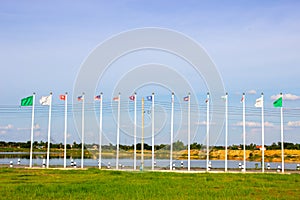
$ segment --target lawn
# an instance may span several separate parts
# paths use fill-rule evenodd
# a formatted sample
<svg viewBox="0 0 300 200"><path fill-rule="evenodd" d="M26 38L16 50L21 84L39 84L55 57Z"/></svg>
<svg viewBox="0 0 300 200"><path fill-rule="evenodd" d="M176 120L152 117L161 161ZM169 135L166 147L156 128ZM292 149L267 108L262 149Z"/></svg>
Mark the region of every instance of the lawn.
<svg viewBox="0 0 300 200"><path fill-rule="evenodd" d="M86 199L189 199L287 199L300 199L300 174L283 175L281 174L258 174L226 173L181 173L159 172L131 172L93 169L83 170L72 170L20 169L0 168L0 199Z"/></svg>

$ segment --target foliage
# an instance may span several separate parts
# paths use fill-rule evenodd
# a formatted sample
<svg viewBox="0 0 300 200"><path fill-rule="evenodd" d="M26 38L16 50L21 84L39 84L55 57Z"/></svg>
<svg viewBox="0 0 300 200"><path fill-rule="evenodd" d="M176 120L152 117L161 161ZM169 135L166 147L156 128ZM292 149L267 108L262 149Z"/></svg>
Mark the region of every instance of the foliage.
<svg viewBox="0 0 300 200"><path fill-rule="evenodd" d="M83 170L66 170L16 169L0 168L0 199L100 199L298 199L300 195L300 190L298 189L300 178L299 174L286 175L278 174L248 174L236 173L232 174L222 173L177 173L155 172L135 172L113 171L93 169Z"/></svg>

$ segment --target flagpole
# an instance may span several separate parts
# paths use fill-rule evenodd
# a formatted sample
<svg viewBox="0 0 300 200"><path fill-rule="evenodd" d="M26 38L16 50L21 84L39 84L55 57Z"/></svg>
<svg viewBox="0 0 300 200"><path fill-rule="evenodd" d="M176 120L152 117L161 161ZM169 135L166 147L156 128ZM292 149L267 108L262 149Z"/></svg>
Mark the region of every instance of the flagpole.
<svg viewBox="0 0 300 200"><path fill-rule="evenodd" d="M261 93L261 97L262 105L261 109L263 110L261 110L262 114L262 172L264 172L264 165L265 167L264 160L264 150L265 152L264 148L265 150L264 139L264 95L265 94Z"/></svg>
<svg viewBox="0 0 300 200"><path fill-rule="evenodd" d="M142 131L141 146L141 169L143 172L144 166L144 98L142 98Z"/></svg>
<svg viewBox="0 0 300 200"><path fill-rule="evenodd" d="M281 146L282 162L282 173L284 173L284 146L283 131L283 107L282 105L280 109L281 115ZM283 100L283 96L281 92L280 95Z"/></svg>
<svg viewBox="0 0 300 200"><path fill-rule="evenodd" d="M227 172L228 168L228 159L227 161L228 153L228 93L226 93L225 106L225 172Z"/></svg>
<svg viewBox="0 0 300 200"><path fill-rule="evenodd" d="M66 168L66 159L67 155L66 157L67 142L67 97L68 93L66 91L65 96L65 113L63 114L65 114L64 118L65 116L64 123L65 121L64 134L64 168Z"/></svg>
<svg viewBox="0 0 300 200"><path fill-rule="evenodd" d="M51 129L51 118L52 102L52 92L50 92L50 97L49 95L50 100L49 111L48 128L48 140L47 155L47 168L49 168L49 163L50 157L49 159L50 155L50 137L51 131L50 133Z"/></svg>
<svg viewBox="0 0 300 200"><path fill-rule="evenodd" d="M33 150L33 137L34 121L34 117L35 101L35 93L33 93L33 98L32 102L33 100L32 107L32 116L31 131L31 138L30 153L30 162L29 167L32 168L32 164Z"/></svg>
<svg viewBox="0 0 300 200"><path fill-rule="evenodd" d="M85 167L84 166L83 163L84 165L84 108L85 100L84 93L82 93L82 148L81 152L82 150L81 155L81 168Z"/></svg>
<svg viewBox="0 0 300 200"><path fill-rule="evenodd" d="M100 106L99 110L100 108L99 115L99 168L100 170L102 166L101 162L102 164L102 120L103 122L102 116L103 100L102 101L103 94L101 91L100 98Z"/></svg>
<svg viewBox="0 0 300 200"><path fill-rule="evenodd" d="M245 93L243 93L243 103L242 101L243 105L243 154L244 152L243 159L244 167L243 172L246 172L246 135L245 120Z"/></svg>
<svg viewBox="0 0 300 200"><path fill-rule="evenodd" d="M152 112L151 110L152 114L152 170L154 170L154 149L155 151L154 144L155 146L154 141L154 93L152 93Z"/></svg>
<svg viewBox="0 0 300 200"><path fill-rule="evenodd" d="M190 171L190 93L188 93L188 171Z"/></svg>
<svg viewBox="0 0 300 200"><path fill-rule="evenodd" d="M209 169L209 101L210 103L209 97L209 93L207 93L207 101L206 99L207 103L206 101L207 107L207 116L206 131L207 131L206 134L206 171L210 170Z"/></svg>
<svg viewBox="0 0 300 200"><path fill-rule="evenodd" d="M172 170L173 154L173 141L174 129L173 125L174 127L174 92L172 92L171 105L171 126L170 133L171 131L170 144L170 170Z"/></svg>
<svg viewBox="0 0 300 200"><path fill-rule="evenodd" d="M118 171L119 159L119 147L120 131L120 101L121 101L120 97L120 93L119 92L118 99L118 110L117 125L117 145L116 160L116 168Z"/></svg>
<svg viewBox="0 0 300 200"><path fill-rule="evenodd" d="M136 91L134 94L134 170L136 170L136 156L137 158L136 151L136 147L137 131L137 112L136 110L137 106Z"/></svg>

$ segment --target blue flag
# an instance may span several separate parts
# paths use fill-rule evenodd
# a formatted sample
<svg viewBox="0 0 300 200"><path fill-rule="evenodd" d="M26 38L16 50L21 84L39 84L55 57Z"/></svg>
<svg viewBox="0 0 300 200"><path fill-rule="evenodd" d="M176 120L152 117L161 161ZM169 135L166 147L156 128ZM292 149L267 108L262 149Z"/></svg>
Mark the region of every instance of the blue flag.
<svg viewBox="0 0 300 200"><path fill-rule="evenodd" d="M148 101L152 101L152 96L148 96L146 97Z"/></svg>

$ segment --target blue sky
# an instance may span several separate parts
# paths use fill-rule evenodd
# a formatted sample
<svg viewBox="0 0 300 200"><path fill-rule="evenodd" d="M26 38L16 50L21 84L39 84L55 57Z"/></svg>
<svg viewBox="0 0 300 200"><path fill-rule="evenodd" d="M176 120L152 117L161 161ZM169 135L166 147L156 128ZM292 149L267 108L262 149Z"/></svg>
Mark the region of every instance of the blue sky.
<svg viewBox="0 0 300 200"><path fill-rule="evenodd" d="M82 63L93 49L100 43L114 35L134 28L153 27L169 28L187 35L202 45L218 68L227 91L236 99L240 98L242 92L257 91L251 95L251 102L258 98L261 91L265 92L269 107L272 101L271 96L282 92L295 95L286 102L288 107L299 107L300 87L298 83L300 59L300 16L299 12L300 2L296 1L202 1L136 1L132 0L118 1L36 1L0 1L0 49L1 71L0 88L1 94L0 106L10 105L15 106L19 105L21 98L29 95L34 91L39 95L45 95L52 91L57 95L67 91L71 93L73 89L73 85ZM2 133L0 138L9 139L6 129L10 124L16 129L30 126L30 115L25 123L19 115L7 117L0 113L0 125ZM288 136L289 141L300 142L300 138L297 134L300 119L294 118L286 121L295 122ZM43 120L39 123L43 132L47 131L46 113ZM54 103L60 104L59 99L54 99ZM269 142L277 141L277 138L273 137ZM115 84L110 82L108 88ZM15 134L12 139L19 138ZM70 132L77 132L71 128ZM238 139L232 141L239 143Z"/></svg>

